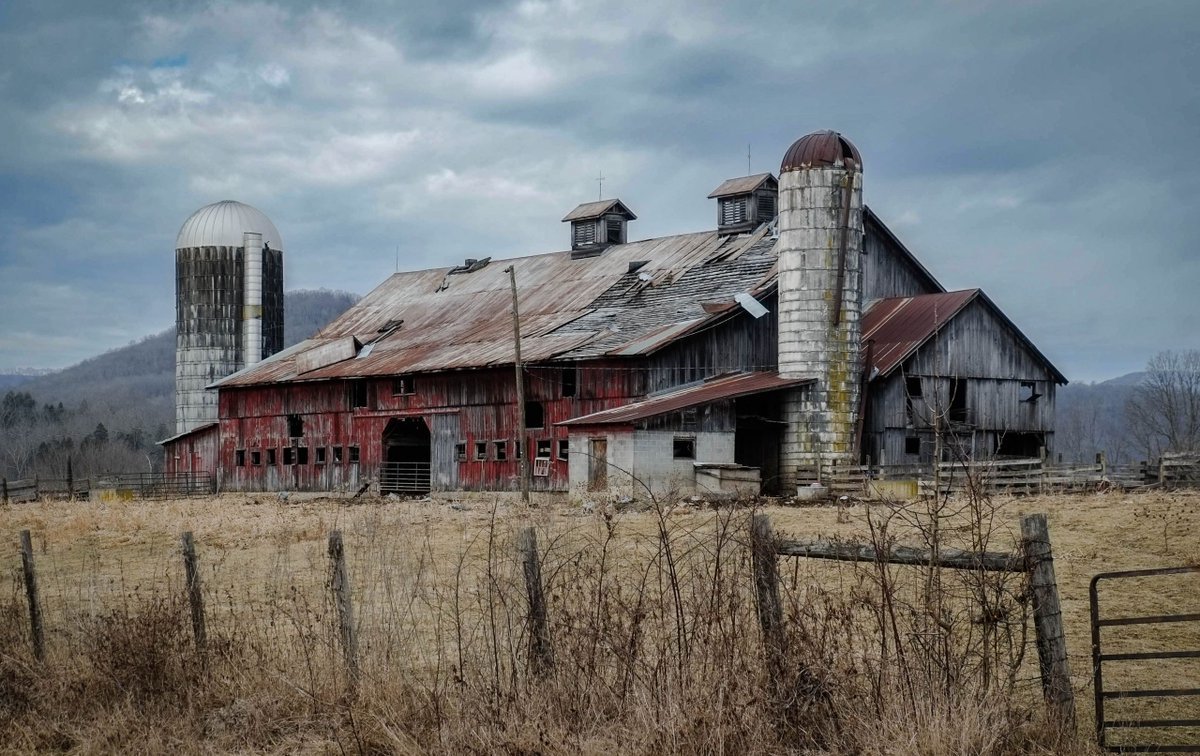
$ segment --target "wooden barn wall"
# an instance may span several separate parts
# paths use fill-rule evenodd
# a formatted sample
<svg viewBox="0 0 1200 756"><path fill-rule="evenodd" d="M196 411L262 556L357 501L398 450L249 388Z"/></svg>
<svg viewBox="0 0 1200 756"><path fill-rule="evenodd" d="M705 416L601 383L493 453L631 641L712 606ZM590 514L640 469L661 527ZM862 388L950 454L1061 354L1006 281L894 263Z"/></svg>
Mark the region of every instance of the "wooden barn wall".
<svg viewBox="0 0 1200 756"><path fill-rule="evenodd" d="M217 455L217 426L194 432L164 446L164 469L167 474L200 473L211 473L215 471Z"/></svg>
<svg viewBox="0 0 1200 756"><path fill-rule="evenodd" d="M744 312L717 326L671 344L650 356L648 361L647 392L654 393L723 373L746 370L775 370L778 366L777 310L778 306L777 296L773 295L762 302L771 313L757 319Z"/></svg>
<svg viewBox="0 0 1200 756"><path fill-rule="evenodd" d="M393 394L393 377L364 379L365 406L352 407L356 381L344 380L226 389L220 392L222 482L225 487L238 490L348 490L373 476L384 456L383 432L392 418L418 417L424 420L431 433L431 484L434 490L514 490L517 486L515 377L511 368L414 375L412 394ZM551 441L550 477L532 477L533 490L567 491L567 461L558 457L558 439L568 439L566 429L555 427L555 423L592 412L626 404L644 394L645 372L643 363L594 361L581 366L529 365L526 371L526 400L543 404L544 426L528 429L527 447L535 451L538 440ZM283 465L283 447L295 444L309 448L307 464ZM288 437L288 417L294 414L304 422L304 436L296 442ZM577 372L575 396L563 396L563 370ZM494 441L507 441L507 460L497 460ZM486 459L475 459L475 442L487 442ZM358 464L348 461L351 445L359 449ZM267 449L275 449L276 465L267 465ZM458 459L456 445L466 444L466 460ZM325 448L325 463L316 462L316 448ZM238 449L245 450L245 464L236 465ZM253 450L259 450L260 465L250 464ZM342 448L342 462L334 462L334 447Z"/></svg>
<svg viewBox="0 0 1200 756"><path fill-rule="evenodd" d="M864 304L878 299L934 293L940 291L894 242L883 233L873 228L873 224L867 225L864 241L865 254L862 260L863 290L862 298Z"/></svg>
<svg viewBox="0 0 1200 756"><path fill-rule="evenodd" d="M949 376L1023 380L1051 380L1052 376L1045 364L1000 320L977 298L943 328L942 332L912 358L906 366L907 373L925 376Z"/></svg>

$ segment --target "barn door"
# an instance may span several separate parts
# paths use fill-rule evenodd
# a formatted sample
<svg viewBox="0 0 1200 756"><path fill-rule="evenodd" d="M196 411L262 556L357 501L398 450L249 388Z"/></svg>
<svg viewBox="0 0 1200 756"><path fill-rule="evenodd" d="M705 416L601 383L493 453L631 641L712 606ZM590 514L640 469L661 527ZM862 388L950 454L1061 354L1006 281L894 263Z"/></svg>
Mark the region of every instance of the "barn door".
<svg viewBox="0 0 1200 756"><path fill-rule="evenodd" d="M590 448L588 486L588 491L603 491L607 489L607 439L590 439Z"/></svg>

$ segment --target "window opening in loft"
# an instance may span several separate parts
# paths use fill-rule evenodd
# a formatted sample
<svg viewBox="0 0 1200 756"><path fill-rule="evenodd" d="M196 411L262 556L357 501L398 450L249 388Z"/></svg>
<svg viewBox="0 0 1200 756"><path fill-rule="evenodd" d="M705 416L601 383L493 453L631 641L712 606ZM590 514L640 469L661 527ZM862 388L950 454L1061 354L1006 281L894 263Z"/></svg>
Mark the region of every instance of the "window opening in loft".
<svg viewBox="0 0 1200 756"><path fill-rule="evenodd" d="M355 380L350 382L351 408L364 408L368 406L368 397L366 381L362 380Z"/></svg>
<svg viewBox="0 0 1200 756"><path fill-rule="evenodd" d="M261 451L257 450L252 450L250 455L251 459L251 465L256 466L260 466L262 462Z"/></svg>
<svg viewBox="0 0 1200 756"><path fill-rule="evenodd" d="M475 444L475 448L474 459L477 461L483 461L487 459L487 441L477 441Z"/></svg>
<svg viewBox="0 0 1200 756"><path fill-rule="evenodd" d="M967 400L967 381L964 379L951 379L950 386L951 394L950 399L949 414L948 418L950 422L959 423L967 423L969 415Z"/></svg>
<svg viewBox="0 0 1200 756"><path fill-rule="evenodd" d="M1020 402L1027 403L1034 403L1043 395L1037 391L1037 383L1034 381L1021 381L1019 390Z"/></svg>
<svg viewBox="0 0 1200 756"><path fill-rule="evenodd" d="M463 442L459 442L455 444L455 460L461 462L467 460L467 445L465 441Z"/></svg>
<svg viewBox="0 0 1200 756"><path fill-rule="evenodd" d="M695 437L687 436L675 436L673 439L673 459L695 459L696 455L696 441Z"/></svg>
<svg viewBox="0 0 1200 756"><path fill-rule="evenodd" d="M564 461L568 460L569 454L569 439L559 439L557 453L558 459Z"/></svg>
<svg viewBox="0 0 1200 756"><path fill-rule="evenodd" d="M322 446L315 447L315 464L321 465L325 464L327 455L326 451L326 447L322 445Z"/></svg>
<svg viewBox="0 0 1200 756"><path fill-rule="evenodd" d="M360 452L358 446L348 446L348 459L349 463L354 464L358 463L360 460Z"/></svg>
<svg viewBox="0 0 1200 756"><path fill-rule="evenodd" d="M536 457L541 458L550 459L552 452L552 443L551 439L538 439L536 447Z"/></svg>
<svg viewBox="0 0 1200 756"><path fill-rule="evenodd" d="M304 421L302 417L298 415L288 415L287 420L288 436L292 438L304 437Z"/></svg>
<svg viewBox="0 0 1200 756"><path fill-rule="evenodd" d="M503 440L498 440L493 442L494 456L497 461L507 461L507 441Z"/></svg>
<svg viewBox="0 0 1200 756"><path fill-rule="evenodd" d="M574 366L562 368L561 383L561 395L564 397L573 397L576 395L578 376L578 368Z"/></svg>
<svg viewBox="0 0 1200 756"><path fill-rule="evenodd" d="M906 402L906 418L908 427L915 427L917 418L917 400L922 397L922 387L921 378L914 376L909 376L905 378Z"/></svg>
<svg viewBox="0 0 1200 756"><path fill-rule="evenodd" d="M296 448L297 456L297 464L302 465L308 465L308 446L300 446Z"/></svg>
<svg viewBox="0 0 1200 756"><path fill-rule="evenodd" d="M623 224L621 219L617 218L608 218L606 221L606 239L609 244L624 244L623 231Z"/></svg>
<svg viewBox="0 0 1200 756"><path fill-rule="evenodd" d="M539 402L527 402L525 409L525 425L527 429L536 429L543 428L545 424L545 419L544 406Z"/></svg>
<svg viewBox="0 0 1200 756"><path fill-rule="evenodd" d="M919 436L909 436L905 438L905 455L919 455L921 451L921 445Z"/></svg>
<svg viewBox="0 0 1200 756"><path fill-rule="evenodd" d="M392 385L392 392L393 396L408 395L415 393L414 388L414 381L412 376L398 376L393 378Z"/></svg>

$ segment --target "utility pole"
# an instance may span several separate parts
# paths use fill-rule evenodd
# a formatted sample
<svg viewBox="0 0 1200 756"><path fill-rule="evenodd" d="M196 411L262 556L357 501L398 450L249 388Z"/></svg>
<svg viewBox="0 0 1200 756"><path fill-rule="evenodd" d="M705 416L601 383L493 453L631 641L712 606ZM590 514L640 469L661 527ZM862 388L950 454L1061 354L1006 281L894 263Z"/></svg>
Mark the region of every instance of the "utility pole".
<svg viewBox="0 0 1200 756"><path fill-rule="evenodd" d="M517 394L519 466L522 499L527 505L530 500L530 491L527 434L525 420L525 397L523 367L520 348L520 328L517 290L514 266L510 265L504 270L509 274L512 294L512 314L514 337L516 390Z"/></svg>

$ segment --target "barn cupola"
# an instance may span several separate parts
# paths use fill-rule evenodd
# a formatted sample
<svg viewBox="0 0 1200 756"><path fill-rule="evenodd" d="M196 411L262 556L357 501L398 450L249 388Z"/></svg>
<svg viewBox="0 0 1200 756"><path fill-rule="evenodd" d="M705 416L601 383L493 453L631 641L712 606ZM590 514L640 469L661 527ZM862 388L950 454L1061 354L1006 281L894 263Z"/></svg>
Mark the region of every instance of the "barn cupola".
<svg viewBox="0 0 1200 756"><path fill-rule="evenodd" d="M581 204L565 216L562 221L571 223L571 250L575 258L597 255L609 246L627 242L627 221L636 220L637 216L618 198Z"/></svg>
<svg viewBox="0 0 1200 756"><path fill-rule="evenodd" d="M770 222L776 217L779 185L774 175L770 173L764 173L726 180L707 196L717 200L717 226L720 236L751 231L761 224Z"/></svg>

